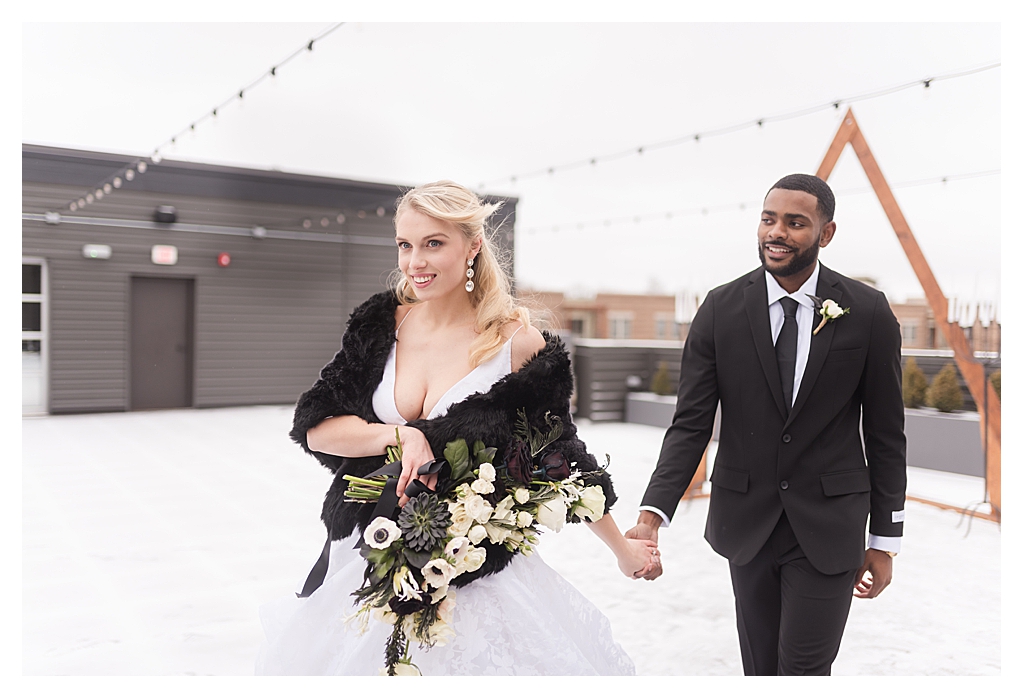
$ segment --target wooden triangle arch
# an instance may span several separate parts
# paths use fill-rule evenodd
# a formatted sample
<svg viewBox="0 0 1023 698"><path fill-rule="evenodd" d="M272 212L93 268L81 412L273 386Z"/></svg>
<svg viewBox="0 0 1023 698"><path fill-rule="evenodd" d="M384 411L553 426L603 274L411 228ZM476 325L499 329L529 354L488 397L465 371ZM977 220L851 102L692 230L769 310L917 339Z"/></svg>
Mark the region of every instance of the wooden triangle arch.
<svg viewBox="0 0 1023 698"><path fill-rule="evenodd" d="M978 408L982 443L986 431L987 439L986 480L988 500L992 506L992 515L983 517L1000 521L1001 501L1000 455L1001 415L1000 400L991 383L985 379L984 367L975 358L968 340L957 322L948 322L948 303L937 282L860 129L851 109L849 108L818 170L817 176L827 181L847 143L851 145L900 242L923 289L935 321L954 353L956 363Z"/></svg>

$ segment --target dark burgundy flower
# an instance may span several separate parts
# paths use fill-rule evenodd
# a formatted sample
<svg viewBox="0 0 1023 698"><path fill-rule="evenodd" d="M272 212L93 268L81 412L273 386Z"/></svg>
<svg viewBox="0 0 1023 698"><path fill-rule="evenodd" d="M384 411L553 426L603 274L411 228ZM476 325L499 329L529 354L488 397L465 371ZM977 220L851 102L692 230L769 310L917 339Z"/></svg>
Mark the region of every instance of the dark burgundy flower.
<svg viewBox="0 0 1023 698"><path fill-rule="evenodd" d="M399 616L411 615L427 607L427 603L423 600L412 598L404 599L394 596L389 600L388 604L393 612Z"/></svg>
<svg viewBox="0 0 1023 698"><path fill-rule="evenodd" d="M558 481L568 478L571 475L568 461L559 450L550 453L543 457L541 463L549 480Z"/></svg>
<svg viewBox="0 0 1023 698"><path fill-rule="evenodd" d="M528 484L532 479L532 462L530 450L528 444L516 439L509 447L505 459L505 464L509 477L515 481L524 484Z"/></svg>

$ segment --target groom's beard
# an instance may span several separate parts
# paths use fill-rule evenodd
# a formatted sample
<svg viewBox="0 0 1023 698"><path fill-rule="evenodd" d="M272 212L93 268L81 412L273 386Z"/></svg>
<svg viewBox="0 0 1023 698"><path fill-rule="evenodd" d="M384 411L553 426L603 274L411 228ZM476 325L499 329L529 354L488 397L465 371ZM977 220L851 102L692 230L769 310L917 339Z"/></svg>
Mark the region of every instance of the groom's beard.
<svg viewBox="0 0 1023 698"><path fill-rule="evenodd" d="M764 245L758 243L758 252L759 258L763 266L775 277L788 277L798 273L813 265L817 259L819 251L818 245L813 245L802 252L795 255L782 267L778 269L772 269L768 267L766 258L763 249ZM790 249L791 247L784 245Z"/></svg>

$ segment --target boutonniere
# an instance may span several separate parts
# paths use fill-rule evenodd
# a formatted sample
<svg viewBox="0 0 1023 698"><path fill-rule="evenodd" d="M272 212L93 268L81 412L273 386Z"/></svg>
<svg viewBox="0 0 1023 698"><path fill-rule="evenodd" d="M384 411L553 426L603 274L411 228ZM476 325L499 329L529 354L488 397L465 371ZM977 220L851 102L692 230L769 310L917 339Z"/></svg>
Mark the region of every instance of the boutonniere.
<svg viewBox="0 0 1023 698"><path fill-rule="evenodd" d="M824 300L819 297L808 294L806 295L813 301L815 309L819 312L822 318L819 324L814 330L812 334L815 335L829 322L849 313L851 308L841 308L834 300L828 299Z"/></svg>

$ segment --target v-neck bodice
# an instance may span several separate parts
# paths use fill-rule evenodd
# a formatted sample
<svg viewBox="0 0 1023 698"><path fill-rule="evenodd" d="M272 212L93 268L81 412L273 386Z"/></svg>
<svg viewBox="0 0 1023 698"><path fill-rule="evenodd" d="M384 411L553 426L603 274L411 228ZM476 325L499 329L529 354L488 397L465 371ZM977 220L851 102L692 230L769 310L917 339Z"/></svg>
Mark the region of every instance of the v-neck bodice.
<svg viewBox="0 0 1023 698"><path fill-rule="evenodd" d="M486 392L495 383L506 375L512 372L511 355L513 333L494 357L480 364L449 388L441 397L426 418L431 419L445 414L450 406L473 394ZM396 354L397 340L392 346L384 370L382 378L373 395L372 403L375 414L384 424L403 425L408 422L398 411L394 395L396 379Z"/></svg>

